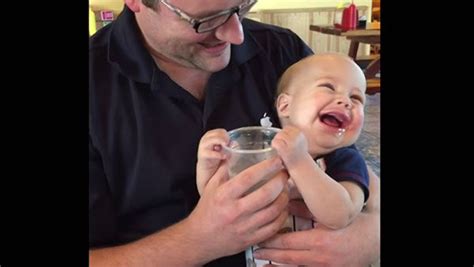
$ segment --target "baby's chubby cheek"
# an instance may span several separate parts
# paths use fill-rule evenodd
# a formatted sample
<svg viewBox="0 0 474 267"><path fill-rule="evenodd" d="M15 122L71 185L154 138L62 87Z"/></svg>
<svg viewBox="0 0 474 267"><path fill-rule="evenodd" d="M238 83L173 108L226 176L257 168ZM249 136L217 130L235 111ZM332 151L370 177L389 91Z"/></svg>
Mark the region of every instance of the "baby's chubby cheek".
<svg viewBox="0 0 474 267"><path fill-rule="evenodd" d="M354 130L358 131L362 129L364 122L364 115L363 110L361 110L357 112L359 114L355 114L351 122L348 130Z"/></svg>

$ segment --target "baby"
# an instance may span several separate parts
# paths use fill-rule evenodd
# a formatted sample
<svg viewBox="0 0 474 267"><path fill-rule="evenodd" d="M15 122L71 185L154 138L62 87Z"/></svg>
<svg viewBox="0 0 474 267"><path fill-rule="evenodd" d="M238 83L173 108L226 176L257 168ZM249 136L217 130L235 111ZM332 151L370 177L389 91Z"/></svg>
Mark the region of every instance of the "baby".
<svg viewBox="0 0 474 267"><path fill-rule="evenodd" d="M361 210L368 197L368 174L365 162L361 154L351 146L355 143L363 127L366 83L364 73L352 59L344 55L332 53L311 55L288 68L282 76L278 85L276 107L283 130L272 140L272 145L277 151L290 175L290 183L294 183L306 205L313 215L315 221L333 229L338 229L347 226ZM327 163L324 170L316 162L317 160Z"/></svg>
<svg viewBox="0 0 474 267"><path fill-rule="evenodd" d="M368 197L368 172L363 156L352 146L359 136L363 126L366 83L364 73L352 59L344 55L331 53L311 55L288 68L282 76L278 85L276 107L280 122L283 128L273 139L272 144L281 158L290 176L290 198L303 200L314 217L314 221L333 229L346 227L359 213ZM216 129L208 132L202 137L198 151L197 176L197 186L201 195L209 179L227 156L221 151L222 146L228 146L229 138L225 129Z"/></svg>

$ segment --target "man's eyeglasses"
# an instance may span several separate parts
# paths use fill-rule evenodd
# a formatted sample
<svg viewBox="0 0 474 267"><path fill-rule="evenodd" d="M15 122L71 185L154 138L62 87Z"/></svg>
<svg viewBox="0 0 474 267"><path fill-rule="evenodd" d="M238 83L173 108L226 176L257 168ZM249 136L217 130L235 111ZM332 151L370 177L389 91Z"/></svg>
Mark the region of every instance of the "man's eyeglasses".
<svg viewBox="0 0 474 267"><path fill-rule="evenodd" d="M224 10L213 15L205 17L200 19L194 18L184 12L176 7L168 3L167 0L160 0L166 7L177 14L181 18L185 20L190 23L197 33L202 33L206 32L211 31L222 25L228 21L231 16L236 12L240 20L247 14L252 7L258 0L246 0L241 4L226 10Z"/></svg>

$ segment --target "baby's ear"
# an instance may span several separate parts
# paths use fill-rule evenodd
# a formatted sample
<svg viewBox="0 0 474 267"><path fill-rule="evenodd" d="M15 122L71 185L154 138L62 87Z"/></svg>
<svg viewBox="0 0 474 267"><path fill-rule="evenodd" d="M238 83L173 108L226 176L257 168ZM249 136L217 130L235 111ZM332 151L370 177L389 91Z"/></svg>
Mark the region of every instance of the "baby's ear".
<svg viewBox="0 0 474 267"><path fill-rule="evenodd" d="M277 99L276 106L278 113L279 117L281 117L285 118L289 116L289 106L291 102L292 97L289 95L285 93L281 93L278 97Z"/></svg>

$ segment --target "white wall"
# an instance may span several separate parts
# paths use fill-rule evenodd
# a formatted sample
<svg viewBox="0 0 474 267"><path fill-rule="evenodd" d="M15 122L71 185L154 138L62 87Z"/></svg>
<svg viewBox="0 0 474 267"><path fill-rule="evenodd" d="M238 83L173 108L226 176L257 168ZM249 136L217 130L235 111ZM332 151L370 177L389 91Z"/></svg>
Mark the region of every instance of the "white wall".
<svg viewBox="0 0 474 267"><path fill-rule="evenodd" d="M337 0L259 0L252 10L265 9L278 9L299 8L325 7L334 7L341 1ZM355 5L361 5L367 6L371 9L372 0L354 0ZM348 0L346 0L342 2L351 2Z"/></svg>
<svg viewBox="0 0 474 267"><path fill-rule="evenodd" d="M124 2L124 0L89 0L89 4L94 11L99 10L110 10L112 11L116 14L120 13L123 8Z"/></svg>
<svg viewBox="0 0 474 267"><path fill-rule="evenodd" d="M285 9L311 8L330 7L336 7L341 0L259 0L256 4L252 9L252 11L264 10ZM124 0L89 0L89 3L93 10L112 10L116 14L120 13L122 9L124 4ZM358 6L367 6L370 11L372 4L372 0L354 0L354 4ZM305 35L301 37L309 43L311 43L310 38L303 38L309 34L314 34L305 29L308 27L304 28ZM364 51L364 54L368 54L369 50L370 49L368 45L362 45L362 47L358 49ZM293 29L291 25L286 27L292 28L295 32L299 32L298 29ZM344 2L348 2L351 0L342 0L343 4ZM320 48L315 50L320 51ZM370 18L370 12L369 14L369 20Z"/></svg>
<svg viewBox="0 0 474 267"><path fill-rule="evenodd" d="M261 9L277 9L300 8L323 7L334 7L341 1L337 0L259 0L255 6L251 9L254 11ZM99 10L108 9L114 11L114 13L118 13L122 10L124 1L122 0L89 0L90 6L95 10ZM355 5L364 5L370 8L372 4L372 0L354 0ZM344 2L349 2L349 0L345 0Z"/></svg>

